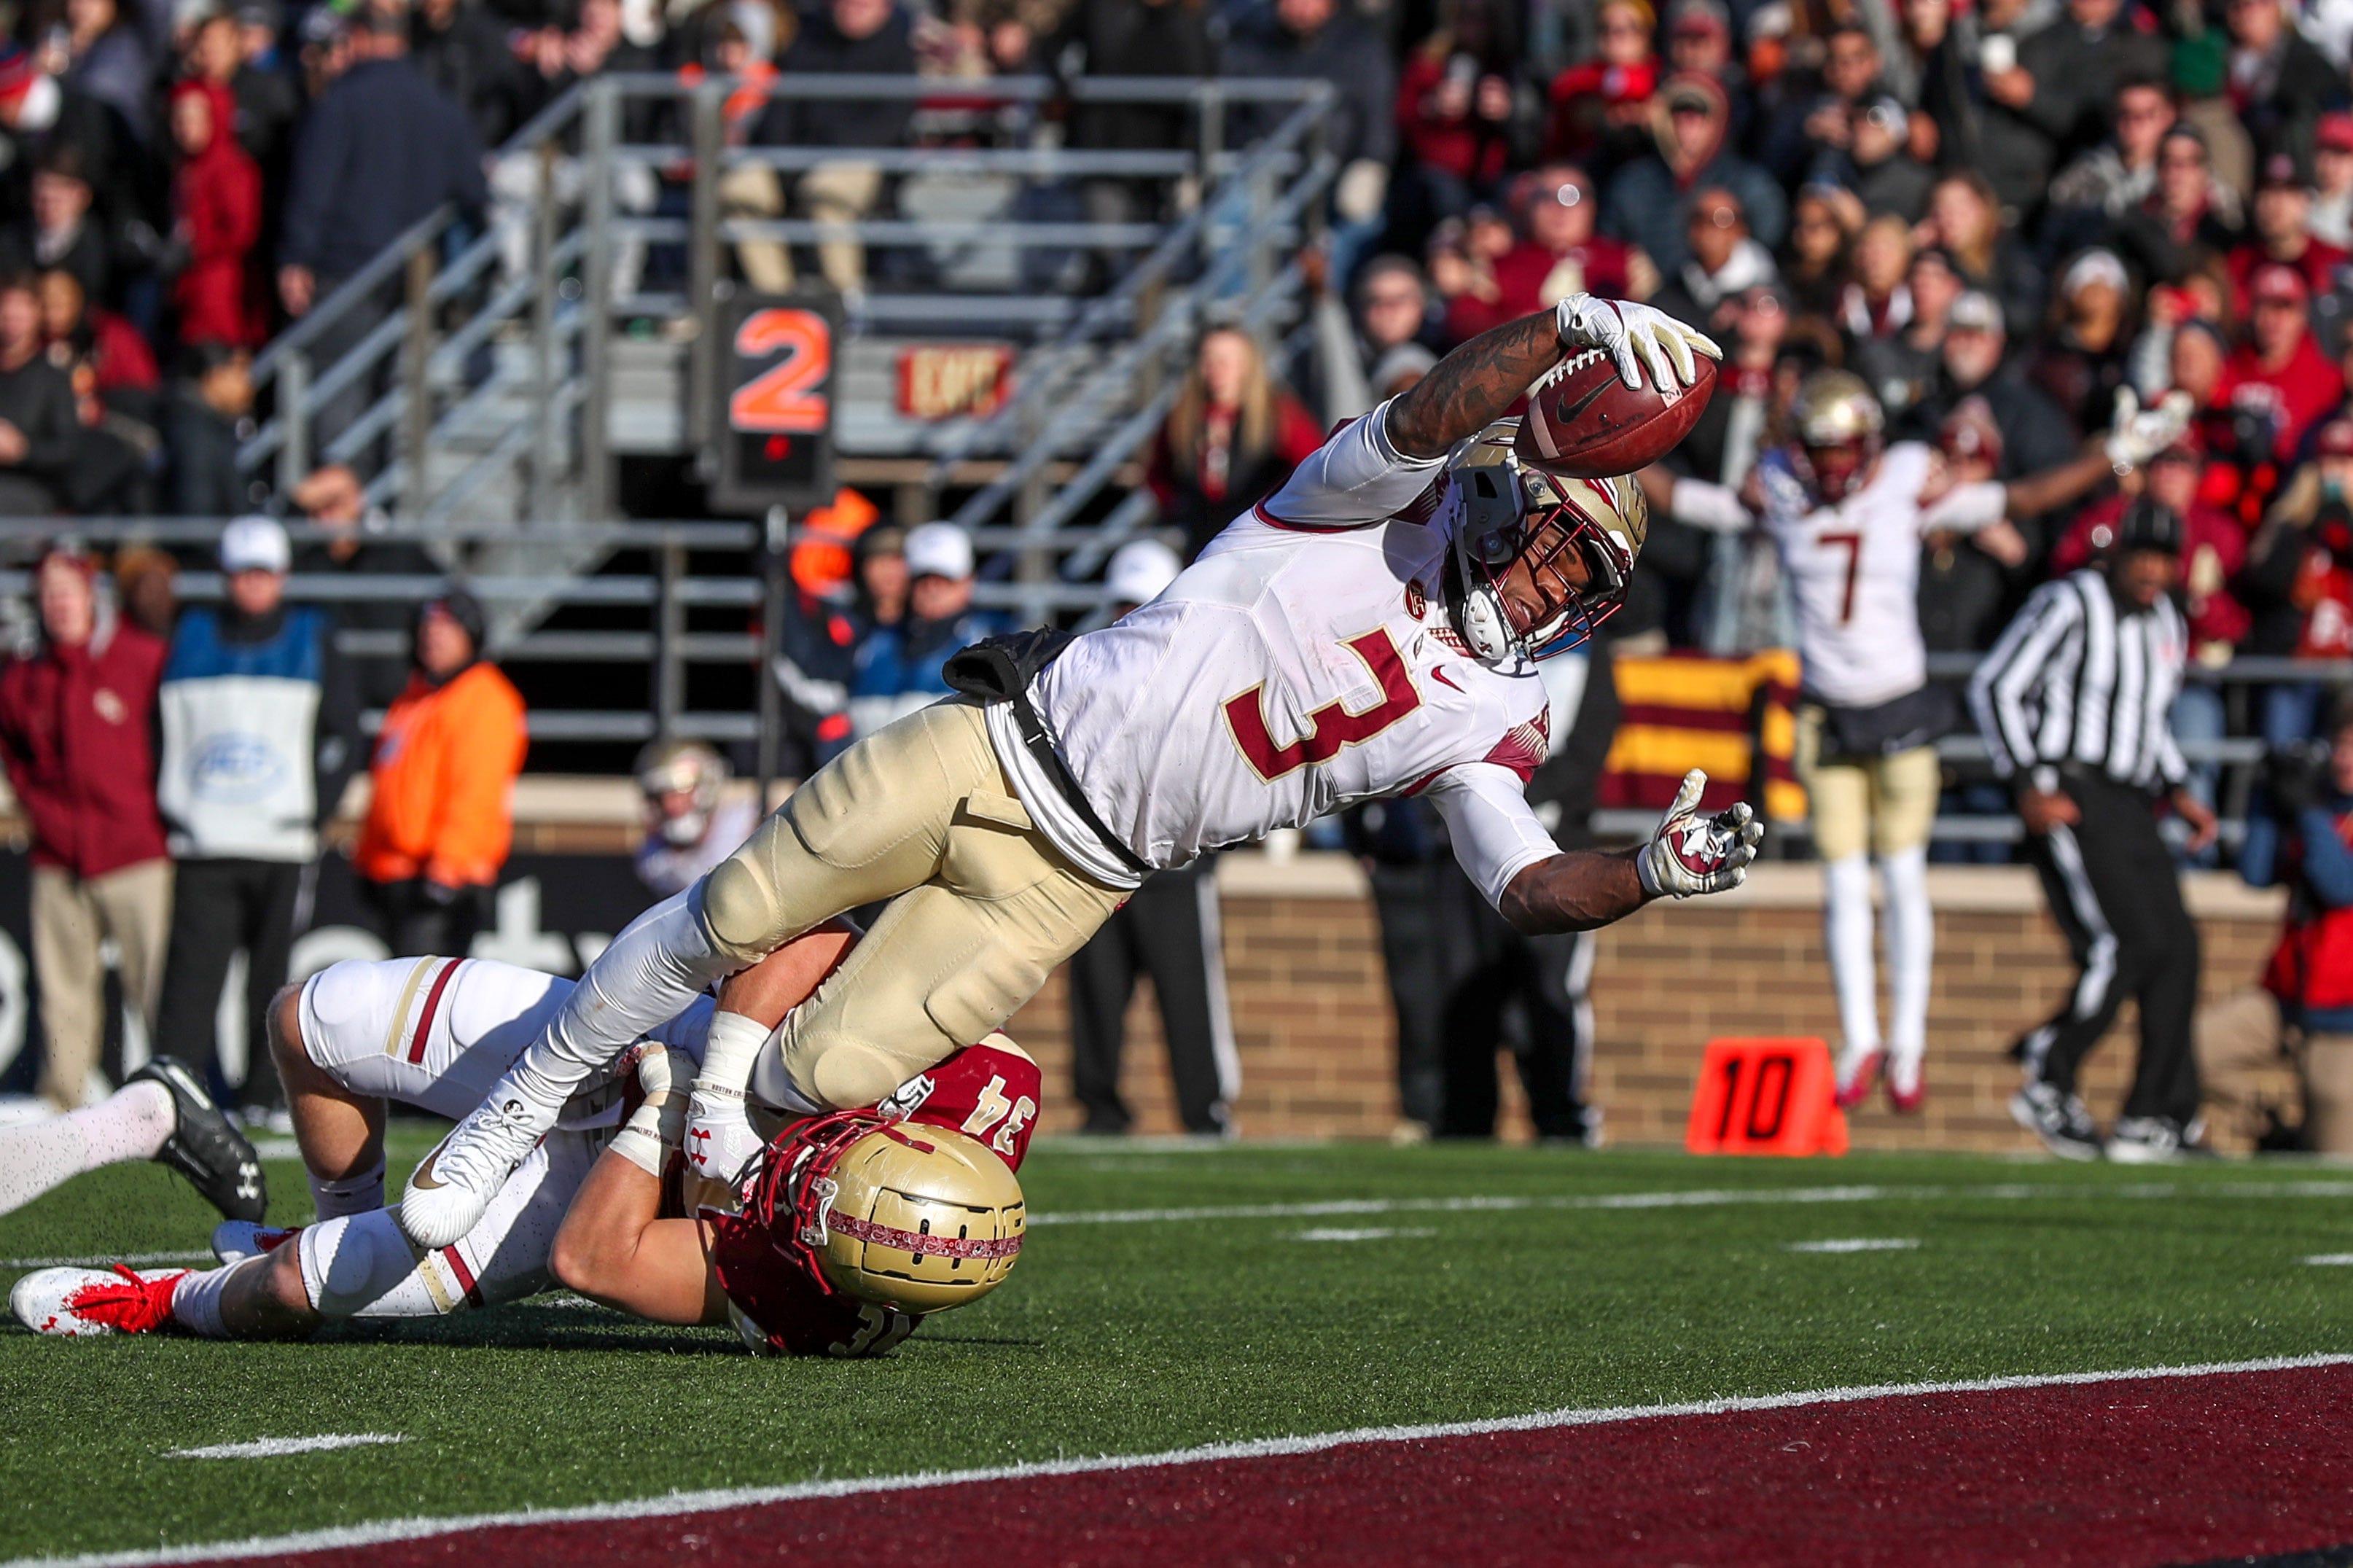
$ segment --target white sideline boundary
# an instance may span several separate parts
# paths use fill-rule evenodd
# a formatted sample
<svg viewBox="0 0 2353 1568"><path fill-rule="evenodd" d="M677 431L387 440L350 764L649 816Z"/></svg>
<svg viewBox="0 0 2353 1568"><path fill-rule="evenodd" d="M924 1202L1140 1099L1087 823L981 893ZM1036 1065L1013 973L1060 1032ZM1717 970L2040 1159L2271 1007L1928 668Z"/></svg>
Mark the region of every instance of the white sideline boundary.
<svg viewBox="0 0 2353 1568"><path fill-rule="evenodd" d="M1776 1411L1884 1399L2186 1378L2353 1365L2353 1353L2334 1352L2236 1362L1915 1384L1850 1386L1757 1396L1730 1397L1672 1405L1565 1409L1465 1422L1368 1427L1319 1434L1204 1446L1145 1455L1104 1456L976 1468L687 1492L617 1502L430 1519L410 1518L197 1545L54 1558L24 1558L0 1563L0 1568L148 1568L153 1565L216 1562L283 1553L347 1550L470 1532L491 1528L663 1518L788 1502L1080 1475L1305 1455L1336 1448L1683 1417Z"/></svg>
<svg viewBox="0 0 2353 1568"><path fill-rule="evenodd" d="M1865 1184L1764 1189L1691 1189L1594 1194L1484 1195L1419 1198L1322 1200L1303 1203L1032 1213L1026 1221L1029 1226L1158 1224L1440 1213L1537 1211L1589 1212L1958 1200L2023 1201L2061 1198L2173 1200L2208 1196L2232 1198L2353 1198L2353 1179L2227 1183L2134 1183L2112 1186L2023 1183L1896 1185ZM0 1269L52 1267L107 1268L115 1263L210 1262L208 1250L81 1257L0 1258Z"/></svg>

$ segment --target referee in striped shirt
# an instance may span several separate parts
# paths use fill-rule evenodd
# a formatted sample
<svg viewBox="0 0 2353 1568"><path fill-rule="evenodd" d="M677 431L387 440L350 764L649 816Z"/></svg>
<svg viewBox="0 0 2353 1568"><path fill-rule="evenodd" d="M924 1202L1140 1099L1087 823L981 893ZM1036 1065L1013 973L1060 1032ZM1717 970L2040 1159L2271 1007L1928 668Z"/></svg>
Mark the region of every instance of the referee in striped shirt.
<svg viewBox="0 0 2353 1568"><path fill-rule="evenodd" d="M2079 1065L2129 996L2138 1001L2140 1051L2132 1087L2105 1150L2110 1159L2146 1163L2176 1157L2189 1144L2200 1098L2189 1032L2200 977L2199 937L2182 900L2173 859L2156 826L2158 794L2192 828L2192 848L2202 848L2216 834L2214 815L2184 787L2188 771L2168 726L2169 709L2181 683L2188 646L2186 623L2171 599L2185 535L2180 517L2146 494L2129 502L2095 564L2038 588L1973 676L1968 699L1997 772L2014 786L2030 854L2082 975L2056 1013L2018 1042L2026 1081L2010 1103L2013 1116L2057 1155L2097 1159L2104 1146L2075 1090Z"/></svg>

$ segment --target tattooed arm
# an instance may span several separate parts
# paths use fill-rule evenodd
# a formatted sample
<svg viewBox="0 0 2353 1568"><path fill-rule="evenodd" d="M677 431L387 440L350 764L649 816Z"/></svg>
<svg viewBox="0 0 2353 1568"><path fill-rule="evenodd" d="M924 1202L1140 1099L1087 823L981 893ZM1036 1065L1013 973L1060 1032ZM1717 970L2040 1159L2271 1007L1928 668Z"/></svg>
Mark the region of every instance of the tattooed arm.
<svg viewBox="0 0 2353 1568"><path fill-rule="evenodd" d="M1387 433L1400 455L1429 459L1445 455L1456 443L1482 430L1525 395L1530 384L1562 358L1563 347L1553 312L1545 310L1487 331L1450 353L1418 383L1390 404Z"/></svg>

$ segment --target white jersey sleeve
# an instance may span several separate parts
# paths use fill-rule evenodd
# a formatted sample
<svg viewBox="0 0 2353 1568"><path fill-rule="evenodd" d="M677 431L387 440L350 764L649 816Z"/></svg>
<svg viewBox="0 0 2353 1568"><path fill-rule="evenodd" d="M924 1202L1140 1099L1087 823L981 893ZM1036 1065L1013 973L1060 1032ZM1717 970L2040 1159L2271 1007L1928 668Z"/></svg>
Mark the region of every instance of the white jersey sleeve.
<svg viewBox="0 0 2353 1568"><path fill-rule="evenodd" d="M1507 886L1525 868L1561 853L1527 804L1521 777L1510 768L1490 762L1449 768L1428 786L1427 795L1447 824L1457 860L1491 905L1498 906Z"/></svg>
<svg viewBox="0 0 2353 1568"><path fill-rule="evenodd" d="M2008 487L1999 482L1989 480L1956 485L1922 513L1921 531L1977 532L2005 520L2008 507Z"/></svg>
<svg viewBox="0 0 2353 1568"><path fill-rule="evenodd" d="M1258 508L1264 520L1280 527L1322 531L1354 529L1385 522L1414 503L1443 468L1444 458L1411 458L1396 450L1386 429L1391 402L1386 402L1339 429L1295 469L1287 483Z"/></svg>

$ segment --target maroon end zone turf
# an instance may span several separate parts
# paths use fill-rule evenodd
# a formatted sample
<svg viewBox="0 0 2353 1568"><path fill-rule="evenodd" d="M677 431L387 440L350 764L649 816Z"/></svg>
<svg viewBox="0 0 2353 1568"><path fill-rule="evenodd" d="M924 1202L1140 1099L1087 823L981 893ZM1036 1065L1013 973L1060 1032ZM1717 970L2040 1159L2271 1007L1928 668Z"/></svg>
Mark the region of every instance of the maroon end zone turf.
<svg viewBox="0 0 2353 1568"><path fill-rule="evenodd" d="M660 1564L693 1562L886 1564L1322 1563L1426 1568L1444 1563L1910 1563L2161 1564L2300 1552L2353 1540L2353 1367L2337 1366L1926 1394L1344 1447L1316 1452L898 1489L657 1517L504 1526L408 1542L262 1559L275 1564Z"/></svg>

